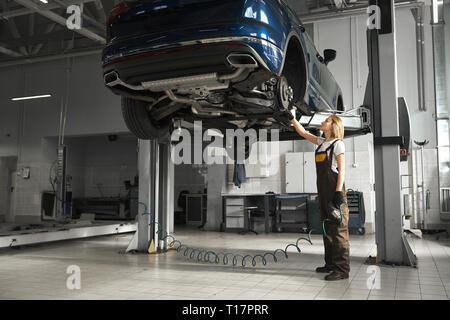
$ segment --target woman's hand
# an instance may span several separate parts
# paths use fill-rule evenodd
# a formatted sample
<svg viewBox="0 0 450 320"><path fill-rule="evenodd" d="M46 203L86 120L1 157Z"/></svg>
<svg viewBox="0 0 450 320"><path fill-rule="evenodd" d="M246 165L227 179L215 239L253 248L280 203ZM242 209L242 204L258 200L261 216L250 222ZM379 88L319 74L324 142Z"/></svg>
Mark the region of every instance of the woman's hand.
<svg viewBox="0 0 450 320"><path fill-rule="evenodd" d="M334 203L339 209L342 204L346 204L345 203L344 195L342 191L336 191L334 195L333 200Z"/></svg>

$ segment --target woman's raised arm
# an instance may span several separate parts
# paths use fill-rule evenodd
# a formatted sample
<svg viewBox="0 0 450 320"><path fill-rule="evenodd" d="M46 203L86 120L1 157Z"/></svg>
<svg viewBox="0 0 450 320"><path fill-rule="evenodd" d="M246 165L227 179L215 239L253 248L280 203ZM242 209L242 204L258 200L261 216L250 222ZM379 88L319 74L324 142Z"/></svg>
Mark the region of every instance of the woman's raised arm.
<svg viewBox="0 0 450 320"><path fill-rule="evenodd" d="M305 130L305 129L296 119L292 119L291 122L294 126L294 127L298 134L305 138L307 140L317 145L318 143L318 137L312 134Z"/></svg>

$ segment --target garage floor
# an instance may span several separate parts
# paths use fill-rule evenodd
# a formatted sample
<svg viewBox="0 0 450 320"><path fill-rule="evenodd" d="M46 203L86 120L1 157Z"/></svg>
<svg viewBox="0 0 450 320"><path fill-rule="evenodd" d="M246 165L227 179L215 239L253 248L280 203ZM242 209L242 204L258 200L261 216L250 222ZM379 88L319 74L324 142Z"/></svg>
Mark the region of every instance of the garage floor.
<svg viewBox="0 0 450 320"><path fill-rule="evenodd" d="M220 300L249 299L446 299L450 298L450 240L443 238L437 241L435 236L427 236L423 239L410 238L410 243L419 260L419 268L380 266L379 289L368 289L367 280L372 274L364 263L367 256L376 254L374 235L351 235L351 269L350 279L334 282L323 281L324 275L315 273L314 268L323 264L321 235L312 235L313 245L301 241L302 255L292 251L288 260L280 258L278 263L268 262L266 268L259 263L256 267L234 267L189 261L180 253L173 251L159 255L133 254L121 254L131 240L132 234L116 236L107 236L82 240L61 242L29 247L0 250L0 299L192 299L216 299ZM253 254L284 247L291 242L295 242L298 234L243 235L200 231L196 229L178 228L175 237L190 246ZM69 276L66 272L69 265L78 265L81 271L81 290L67 290L66 281Z"/></svg>

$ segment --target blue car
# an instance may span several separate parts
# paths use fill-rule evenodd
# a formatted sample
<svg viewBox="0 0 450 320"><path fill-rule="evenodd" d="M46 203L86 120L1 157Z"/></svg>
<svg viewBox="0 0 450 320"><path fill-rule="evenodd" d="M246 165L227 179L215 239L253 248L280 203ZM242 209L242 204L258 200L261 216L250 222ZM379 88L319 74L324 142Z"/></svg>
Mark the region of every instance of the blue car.
<svg viewBox="0 0 450 320"><path fill-rule="evenodd" d="M122 98L122 108L124 119L131 132L141 139L152 139L166 137L179 120L190 122L201 120L204 129L213 128L221 130L242 128L267 129L278 128L287 133L294 130L275 119L274 114L280 110L296 108L297 115L334 110L344 111L342 92L326 65L336 57L336 51L329 49L320 54L292 9L282 0L139 0L123 2L111 10L107 24L107 45L103 52L102 60L105 85Z"/></svg>

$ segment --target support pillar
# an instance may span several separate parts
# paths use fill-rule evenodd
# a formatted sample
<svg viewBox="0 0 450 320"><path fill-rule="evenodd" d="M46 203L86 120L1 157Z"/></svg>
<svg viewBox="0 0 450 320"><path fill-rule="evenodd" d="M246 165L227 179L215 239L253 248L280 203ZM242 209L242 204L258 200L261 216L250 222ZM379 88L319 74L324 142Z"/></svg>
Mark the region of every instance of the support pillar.
<svg viewBox="0 0 450 320"><path fill-rule="evenodd" d="M174 166L170 154L171 149L169 144L162 144L155 140L139 140L139 154L138 158L139 174L139 214L137 220L138 224L137 231L134 238L128 247L127 252L133 250L141 252L147 252L153 239L155 247L159 252L167 250L167 241L158 241L169 232L169 224L173 219L174 206L173 202L174 180ZM153 216L156 224L151 224ZM158 230L163 230L159 233L158 234Z"/></svg>
<svg viewBox="0 0 450 320"><path fill-rule="evenodd" d="M371 0L369 4L378 6L381 10L381 29L368 31L369 57L369 67L370 71L368 84L370 100L373 112L372 117L373 121L375 174L376 210L375 218L376 228L377 258L378 262L385 263L412 266L416 264L416 259L403 233L401 206L400 148L398 143L399 133L399 119L398 114L396 48L395 29L395 9L393 0Z"/></svg>

